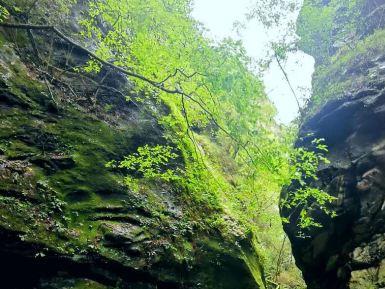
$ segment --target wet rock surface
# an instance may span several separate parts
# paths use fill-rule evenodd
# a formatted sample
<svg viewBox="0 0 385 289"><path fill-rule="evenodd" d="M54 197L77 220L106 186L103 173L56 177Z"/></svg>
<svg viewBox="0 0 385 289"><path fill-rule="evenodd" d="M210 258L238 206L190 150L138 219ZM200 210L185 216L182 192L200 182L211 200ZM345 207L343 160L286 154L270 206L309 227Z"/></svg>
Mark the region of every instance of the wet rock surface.
<svg viewBox="0 0 385 289"><path fill-rule="evenodd" d="M297 145L312 148L311 141L315 138L324 138L329 150L327 157L332 163L319 167L318 174L319 180L314 184L336 198L331 208L338 214L335 218L328 218L319 211L312 211L313 217L322 224L322 228L313 228L305 239L298 237L298 229L294 221L289 224L284 224L284 228L290 238L297 264L302 271L309 289L333 289L384 288L385 232L385 97L384 56L383 51L370 52L372 48L368 44L367 53L360 54L338 70L340 79L348 80L351 84L341 95L333 95L333 90L327 91L329 100L302 124ZM372 33L376 24L376 29L384 26L378 14L384 6L383 1L364 1L361 18L377 15L376 19L368 20L365 33ZM282 215L293 217L292 211L283 208ZM316 90L321 91L323 86L316 82ZM338 54L334 59L338 62ZM382 40L378 39L377 45ZM329 82L334 83L332 78Z"/></svg>
<svg viewBox="0 0 385 289"><path fill-rule="evenodd" d="M385 168L385 112L380 109L385 103L385 95L383 91L378 91L374 95L363 90L345 98L328 104L302 127L301 133L303 137L298 144L311 147L310 141L314 138L324 138L330 152L328 157L332 163L320 168L318 186L324 189L337 198L332 207L338 216L332 219L327 218L316 212L314 214L322 224L322 228L312 230L307 238L296 237L298 229L295 224L285 225L285 229L291 239L294 253L298 265L301 269L310 288L364 288L360 276L364 275L367 270L380 273L383 259L385 258L385 180L384 176ZM380 284L382 279L376 273L371 277L374 281L368 284ZM291 213L283 211L283 215Z"/></svg>
<svg viewBox="0 0 385 289"><path fill-rule="evenodd" d="M9 32L0 31L0 247L1 289L112 288L149 289L195 288L253 289L258 287L254 278L260 264L252 263L256 272L251 272L238 245L225 241L218 231L207 232L198 229L198 220L187 214L192 204L184 204L179 192L164 184L153 185L138 193L131 191L124 184L125 172L116 171L106 168L105 164L114 159L121 159L145 144L166 144L162 129L152 114L142 110L124 98L130 89L127 79L116 73L103 71L93 79L86 80L66 75L68 81L77 91L73 92L55 79L47 84L43 75L26 59L21 59L22 52L30 51L30 46L26 44L17 48L8 40ZM56 47L59 53L54 62L60 68L60 51L67 48L59 42ZM85 57L75 52L76 58L69 60L76 64ZM243 249L251 251L251 244L241 239ZM97 85L101 78L107 86L99 90Z"/></svg>

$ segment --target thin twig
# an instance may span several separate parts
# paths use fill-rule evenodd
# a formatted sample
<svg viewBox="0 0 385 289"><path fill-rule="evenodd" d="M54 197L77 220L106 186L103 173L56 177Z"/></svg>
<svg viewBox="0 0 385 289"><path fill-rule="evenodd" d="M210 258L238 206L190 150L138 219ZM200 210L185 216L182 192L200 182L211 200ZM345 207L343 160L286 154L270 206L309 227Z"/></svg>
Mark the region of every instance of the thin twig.
<svg viewBox="0 0 385 289"><path fill-rule="evenodd" d="M26 13L26 15L29 15L31 11L35 8L36 5L39 0L36 0L31 4Z"/></svg>
<svg viewBox="0 0 385 289"><path fill-rule="evenodd" d="M23 29L42 30L46 30L54 32L58 37L68 42L79 49L87 54L92 58L96 60L102 64L114 69L124 74L144 81L163 91L167 93L174 94L180 94L183 92L178 89L169 89L164 87L162 83L152 80L144 76L127 70L102 59L94 53L89 50L76 42L67 36L54 26L46 25L19 24L0 23L0 27L8 28Z"/></svg>
<svg viewBox="0 0 385 289"><path fill-rule="evenodd" d="M100 85L103 85L103 83L105 80L109 75L111 71L112 70L108 70L101 80L98 84L96 91L94 94L94 106L96 106L97 98L99 93L100 87Z"/></svg>
<svg viewBox="0 0 385 289"><path fill-rule="evenodd" d="M197 157L199 156L197 150L199 147L195 139L193 131L192 132L191 127L187 112L185 104L185 101L184 96L181 96L182 112L183 116L185 119L187 127L186 131L188 136L194 145L194 150ZM203 157L201 155L201 157L203 161Z"/></svg>
<svg viewBox="0 0 385 289"><path fill-rule="evenodd" d="M301 106L299 100L295 91L291 84L290 80L289 79L288 75L282 65L280 60L279 59L278 55L275 52L274 54L275 58L279 66L279 67L283 74L287 83L288 83L290 89L296 101L299 111L301 115L303 114Z"/></svg>
<svg viewBox="0 0 385 289"><path fill-rule="evenodd" d="M28 29L27 31L28 37L32 45L33 50L35 55L40 63L42 63L42 60L39 53L33 33L31 29Z"/></svg>
<svg viewBox="0 0 385 289"><path fill-rule="evenodd" d="M44 75L44 81L48 90L52 100L58 108L58 105L51 89L49 85L49 83L46 77Z"/></svg>
<svg viewBox="0 0 385 289"><path fill-rule="evenodd" d="M210 111L201 103L185 92L179 88L171 89L165 87L164 83L155 81L148 78L142 75L127 70L114 64L104 60L91 51L76 42L67 36L57 28L55 26L45 25L22 24L12 23L0 23L0 27L9 28L19 29L34 30L42 30L51 31L58 36L58 37L71 44L88 55L92 58L104 65L124 74L124 75L139 79L147 83L164 92L171 94L178 94L190 100L198 105L209 117L214 124L232 140L238 144L245 151L253 166L257 167L257 165L249 150L245 146L245 145L238 140L229 132L225 128L221 126ZM269 169L272 169L268 161L263 159L263 153L260 148L256 147L257 151L261 155L263 164ZM182 71L178 71L180 72L186 76Z"/></svg>
<svg viewBox="0 0 385 289"><path fill-rule="evenodd" d="M282 257L283 251L285 245L286 239L287 237L285 233L282 243L278 257L277 261L276 270L274 278L274 281L277 282L278 275L279 273L280 265Z"/></svg>

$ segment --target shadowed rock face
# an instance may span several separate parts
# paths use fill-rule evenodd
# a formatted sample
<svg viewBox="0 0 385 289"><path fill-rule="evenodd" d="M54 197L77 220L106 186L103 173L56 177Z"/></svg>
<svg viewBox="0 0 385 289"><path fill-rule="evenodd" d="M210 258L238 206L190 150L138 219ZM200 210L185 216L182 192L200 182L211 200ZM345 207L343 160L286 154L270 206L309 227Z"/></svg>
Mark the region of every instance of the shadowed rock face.
<svg viewBox="0 0 385 289"><path fill-rule="evenodd" d="M200 231L200 223L206 215L200 215L192 200L185 204L184 193L165 184L152 184L138 193L133 192L124 185L125 172L108 169L104 166L109 161L122 159L142 145L167 144L162 128L154 116L167 109L151 103L143 103L140 108L133 103L125 100L125 95L130 95L131 85L124 76L111 71L104 71L90 79L71 74L63 75L61 81L71 84L72 90L57 80L58 71L50 71L55 78L46 82L44 76L25 56L32 56L31 46L22 31L18 32L18 47L11 42L13 32L0 30L0 280L0 287L6 289L112 288L137 289L205 288L210 289L259 289L254 277L261 277L261 266L249 240L238 240L240 245L224 240L218 231ZM51 61L59 68L84 63L86 56L81 51L71 50L71 59L66 59L68 45L54 38L55 52ZM47 50L46 35L36 33L37 44L42 54ZM102 79L105 87L97 87Z"/></svg>
<svg viewBox="0 0 385 289"><path fill-rule="evenodd" d="M385 256L385 112L382 108L385 104L385 92L381 90L374 91L365 89L343 99L329 103L315 116L302 127L301 134L304 138L299 141L299 145L310 146L310 140L314 138L324 138L329 147L331 164L319 170L320 179L318 185L337 198L333 206L338 215L335 219L326 219L320 213L318 217L324 228L311 231L310 238L302 239L296 237L297 229L294 224L285 225L285 230L289 234L298 266L300 267L310 288L347 288L349 281L352 288L364 288L356 285L355 276L364 274L362 270L382 270L382 260ZM290 213L283 211L284 216ZM376 276L372 277L377 280Z"/></svg>
<svg viewBox="0 0 385 289"><path fill-rule="evenodd" d="M347 89L341 97L333 97L301 126L300 135L297 145L311 148L311 141L315 138L324 138L329 150L327 157L332 162L319 168L317 186L327 191L337 199L332 206L338 216L334 218L327 218L320 212L314 210L313 215L324 227L312 229L308 238L297 238L297 229L294 223L284 224L284 228L290 238L297 264L302 271L309 289L340 289L385 288L385 282L385 86L385 55L381 52L375 55L369 54L364 60L356 61L359 65L342 69L343 78L352 81L354 89ZM384 6L383 1L366 1L363 10L362 17L377 14ZM292 213L284 208L281 215L288 216ZM383 27L383 22L376 21L379 27ZM366 24L373 26L372 22ZM355 82L360 84L355 86Z"/></svg>

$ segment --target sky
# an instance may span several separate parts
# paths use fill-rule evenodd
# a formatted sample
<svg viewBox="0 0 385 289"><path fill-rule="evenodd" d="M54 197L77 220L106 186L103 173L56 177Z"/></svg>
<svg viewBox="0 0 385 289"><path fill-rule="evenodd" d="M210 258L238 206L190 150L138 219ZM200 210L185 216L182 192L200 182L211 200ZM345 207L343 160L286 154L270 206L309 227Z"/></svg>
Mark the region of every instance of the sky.
<svg viewBox="0 0 385 289"><path fill-rule="evenodd" d="M241 39L249 56L256 60L263 58L269 50L269 42L277 38L281 35L285 34L285 28L281 27L279 30L267 29L261 24L256 21L245 22L245 14L250 11L252 2L256 3L256 0L194 0L193 17L204 24L204 26L208 29L207 36L215 41L219 41L226 37L231 37L235 39ZM267 94L278 110L277 121L287 124L296 118L298 114L298 106L285 78L277 63L273 61L268 70L263 73L263 79ZM314 61L312 57L300 51L294 53L290 53L285 63L284 68L295 91L301 100L302 105L310 95L311 89L311 78L314 68ZM245 27L240 34L235 31L234 24L238 20L246 23ZM293 19L297 18L298 11L289 16Z"/></svg>

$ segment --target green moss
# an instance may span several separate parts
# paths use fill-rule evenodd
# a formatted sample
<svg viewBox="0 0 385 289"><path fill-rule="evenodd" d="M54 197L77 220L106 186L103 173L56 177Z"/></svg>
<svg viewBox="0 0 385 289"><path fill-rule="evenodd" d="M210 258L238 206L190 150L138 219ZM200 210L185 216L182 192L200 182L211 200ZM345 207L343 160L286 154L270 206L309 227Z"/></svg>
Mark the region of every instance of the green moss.
<svg viewBox="0 0 385 289"><path fill-rule="evenodd" d="M5 150L5 154L9 159L15 158L26 157L40 153L40 151L34 147L29 146L23 142L19 140L15 140L10 142L8 146Z"/></svg>
<svg viewBox="0 0 385 289"><path fill-rule="evenodd" d="M6 40L3 34L1 32L0 34L0 48L3 48L4 44L6 44Z"/></svg>
<svg viewBox="0 0 385 289"><path fill-rule="evenodd" d="M263 267L264 261L260 259L262 258L260 257L264 255L260 252L259 246L255 238L253 238L252 243L252 250L248 251L243 251L243 258L256 282L261 289L266 288L266 284L264 278L264 271Z"/></svg>
<svg viewBox="0 0 385 289"><path fill-rule="evenodd" d="M9 74L6 85L0 87L1 94L10 96L3 101L9 106L0 107L0 146L4 159L8 164L15 159L22 160L31 172L31 179L19 176L29 181L15 186L12 179L8 176L2 191L10 195L0 199L0 226L17 232L24 241L40 244L51 251L73 257L86 255L92 252L132 268L150 268L152 264L168 264L154 272L162 280L180 281L175 272L186 266L196 272L190 279L197 280L201 277L213 289L220 281L220 288L234 288L234 284L226 284L235 280L230 273L232 268L247 284L246 288L251 288L254 283L244 265L246 261L255 276L257 258L253 260L251 250L246 260L242 260L242 254L234 244L236 238L227 225L221 200L226 198L223 188L229 188L219 163L214 164L211 173L204 170L197 163L191 141L184 135L179 148L182 152L184 163L194 177L189 182L172 183L139 181L138 191L133 192L124 185L125 172L111 170L104 165L111 160L119 160L135 151L139 145L156 132L151 127L140 132L134 122L122 122L118 128L68 103L61 103L60 113L53 113L49 110L52 100L42 84L27 72L26 68L14 54L6 52L12 60L12 66L3 67L1 71ZM132 230L135 246L131 248L129 242L114 247L108 245L108 233L119 239L121 231L132 222L141 229ZM74 288L88 287L85 280L69 284ZM116 232L107 232L106 225L116 226ZM223 274L222 261L229 270ZM62 158L70 160L64 165L59 162ZM129 250L137 250L131 256ZM163 137L155 141L164 142ZM180 113L181 120L176 126L183 124Z"/></svg>
<svg viewBox="0 0 385 289"><path fill-rule="evenodd" d="M131 145L129 137L124 138L123 134L112 130L106 124L90 119L81 117L80 112L71 111L70 118L64 118L59 122L51 124L46 128L49 133L56 135L61 142L66 144L68 152L75 163L74 168L61 170L54 174L50 179L52 186L68 197L69 201L73 200L74 204L78 201L92 201L99 202L102 200L95 195L99 193L105 195L123 192L123 178L115 174L106 168L105 164L115 157L129 151Z"/></svg>
<svg viewBox="0 0 385 289"><path fill-rule="evenodd" d="M328 62L330 56L334 54L335 50L334 45L338 42L349 41L347 42L352 43L351 34L358 34L361 27L359 22L360 9L362 4L362 0L332 0L325 4L324 1L316 0L306 0L301 10L297 25L297 34L301 37L299 45L303 51L315 57L318 63L323 63Z"/></svg>
<svg viewBox="0 0 385 289"><path fill-rule="evenodd" d="M89 288L96 289L106 289L107 287L99 283L89 280L77 280L74 285L73 287L69 287L69 288L74 289L91 289Z"/></svg>
<svg viewBox="0 0 385 289"><path fill-rule="evenodd" d="M365 87L368 83L368 78L371 82L376 80L376 75L373 80L367 73L371 62L382 54L385 48L385 30L376 30L373 34L368 36L357 42L353 48L344 47L335 55L330 58L330 63L324 64L317 67L313 77L313 85L314 89L310 105L308 108L307 116L311 116L321 107L329 101L334 99L338 99Z"/></svg>
<svg viewBox="0 0 385 289"><path fill-rule="evenodd" d="M316 58L316 68L313 78L313 94L306 115L310 117L329 101L343 97L360 89L368 83L368 79L372 81L371 76L366 74L371 61L383 53L385 46L385 30L370 31L370 35L363 34L362 30L365 25L363 22L361 13L364 2L362 0L348 1L338 1L332 0L325 4L320 1L306 0L303 6L298 22L298 33L301 38L299 45L302 50Z"/></svg>

